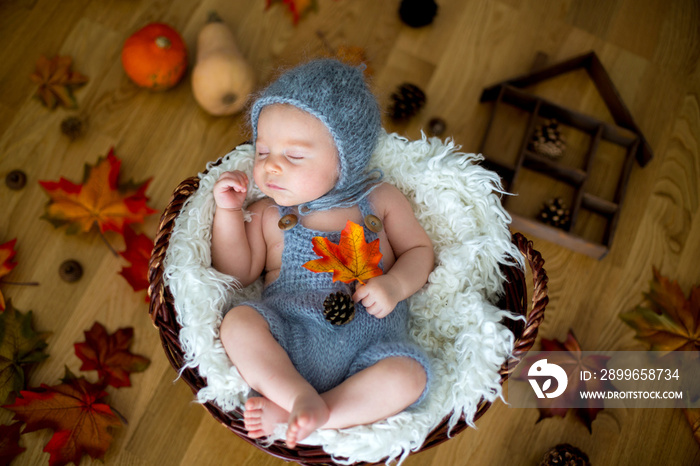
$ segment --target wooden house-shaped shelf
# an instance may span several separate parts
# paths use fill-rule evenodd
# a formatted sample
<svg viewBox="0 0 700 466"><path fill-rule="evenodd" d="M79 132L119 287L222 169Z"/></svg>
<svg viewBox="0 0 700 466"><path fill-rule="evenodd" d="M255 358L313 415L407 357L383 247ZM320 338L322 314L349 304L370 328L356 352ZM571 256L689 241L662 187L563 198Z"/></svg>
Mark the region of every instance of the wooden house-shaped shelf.
<svg viewBox="0 0 700 466"><path fill-rule="evenodd" d="M481 102L494 102L490 118L479 150L485 157L483 165L499 173L506 189L517 195L504 197L504 205L512 216L514 228L556 243L599 260L606 255L612 243L630 173L635 160L643 167L652 157L652 151L633 120L627 108L595 53L591 52L555 65L542 68L526 75L485 88L481 96ZM592 81L613 122L588 115L529 92L527 88L576 70L586 70L587 86ZM555 159L540 154L531 149L530 142L537 127L547 120L556 120L567 133L567 156ZM570 223L564 229L551 226L537 220L536 210L550 197L561 197L570 208ZM499 115L509 113L506 124ZM530 205L521 205L526 198Z"/></svg>

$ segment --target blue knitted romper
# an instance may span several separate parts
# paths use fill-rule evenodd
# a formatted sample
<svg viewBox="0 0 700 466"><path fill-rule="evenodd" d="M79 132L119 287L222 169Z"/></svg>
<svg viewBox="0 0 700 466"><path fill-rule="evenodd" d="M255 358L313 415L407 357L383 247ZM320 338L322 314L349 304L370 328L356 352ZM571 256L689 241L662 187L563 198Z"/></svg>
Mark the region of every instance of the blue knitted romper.
<svg viewBox="0 0 700 466"><path fill-rule="evenodd" d="M282 264L279 277L264 290L260 302L247 302L241 304L253 307L265 318L274 337L288 354L298 372L320 393L330 390L354 374L386 358L396 356L407 356L419 362L425 370L428 382L420 398L412 406L417 405L425 397L430 380L429 359L419 347L408 340L408 307L406 301L401 301L389 315L381 319L371 316L362 304L355 303L355 318L345 325L333 325L323 317L324 301L329 294L348 288L341 282L333 283L331 273L314 273L301 266L307 262L319 258L313 250L312 237L323 236L337 244L340 239L340 232L324 232L307 229L299 221L294 227L285 231ZM373 213L366 197L358 203L363 217ZM366 241L370 242L377 238L377 234L364 227ZM291 207L279 207L281 216L292 213Z"/></svg>

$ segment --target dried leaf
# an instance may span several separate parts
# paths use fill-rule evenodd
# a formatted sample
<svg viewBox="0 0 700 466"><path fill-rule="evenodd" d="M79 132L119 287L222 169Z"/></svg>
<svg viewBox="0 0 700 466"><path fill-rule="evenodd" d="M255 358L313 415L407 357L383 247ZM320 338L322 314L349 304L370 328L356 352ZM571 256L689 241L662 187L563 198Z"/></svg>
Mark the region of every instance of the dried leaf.
<svg viewBox="0 0 700 466"><path fill-rule="evenodd" d="M303 264L306 269L318 273L329 272L333 273L333 281L341 281L348 284L356 280L363 284L371 278L381 275L383 271L378 267L382 256L379 245L379 238L369 243L365 242L364 228L349 220L341 233L339 244L335 244L323 237L316 237L312 239L314 252L321 257Z"/></svg>
<svg viewBox="0 0 700 466"><path fill-rule="evenodd" d="M304 16L310 11L317 11L317 0L266 0L266 9L276 3L282 3L288 7L292 15L294 25L297 25L302 16Z"/></svg>
<svg viewBox="0 0 700 466"><path fill-rule="evenodd" d="M68 56L56 56L50 59L41 55L36 64L36 70L29 78L40 86L39 87L36 94L44 105L50 109L54 109L57 105L61 105L67 108L73 108L77 107L77 103L72 91L88 82L88 78L80 73L71 70L72 64L72 58Z"/></svg>
<svg viewBox="0 0 700 466"><path fill-rule="evenodd" d="M15 246L16 242L16 238L0 245L0 278L10 273L10 271L18 264L12 260L16 253ZM5 310L5 301L2 292L0 292L0 311Z"/></svg>
<svg viewBox="0 0 700 466"><path fill-rule="evenodd" d="M672 351L700 351L700 286L694 286L691 290L687 300L678 283L663 276L654 268L654 277L650 284L650 292L645 294L649 307L639 306L633 310L620 314L621 319L636 331L635 338L646 344L651 351L667 352Z"/></svg>
<svg viewBox="0 0 700 466"><path fill-rule="evenodd" d="M135 291L147 289L149 285L148 278L149 263L154 244L153 240L144 234L137 234L128 226L124 231L126 250L119 254L130 263L130 267L123 267L120 273L127 281Z"/></svg>
<svg viewBox="0 0 700 466"><path fill-rule="evenodd" d="M30 311L24 314L13 307L11 301L8 300L8 306L4 313L0 313L0 404L10 401L12 394L16 394L25 387L25 371L29 365L42 361L49 356L43 351L47 347L46 340L50 334L45 332L39 333L32 328L32 312Z"/></svg>
<svg viewBox="0 0 700 466"><path fill-rule="evenodd" d="M334 58L346 64L354 67L365 66L364 71L365 76L372 76L374 72L367 58L365 49L359 46L354 46L342 45L336 48L331 45L323 32L317 30L317 35L323 44L325 49L321 54L323 57Z"/></svg>
<svg viewBox="0 0 700 466"><path fill-rule="evenodd" d="M63 178L58 181L38 181L50 197L43 218L49 221L57 227L68 224L67 233L86 233L96 226L100 232L113 231L123 234L125 226L132 223L142 223L145 216L156 212L147 205L148 197L144 194L151 179L140 184L130 183L119 185L118 180L121 162L115 155L112 147L106 158L100 158L95 166L86 165L82 184L75 184Z"/></svg>
<svg viewBox="0 0 700 466"><path fill-rule="evenodd" d="M700 443L700 408L684 408L683 411L690 426L693 434L694 438L699 445Z"/></svg>
<svg viewBox="0 0 700 466"><path fill-rule="evenodd" d="M103 380L105 385L110 385L117 388L131 385L129 373L144 371L148 367L150 360L142 356L132 354L129 350L133 339L133 328L122 328L110 335L102 325L96 322L90 330L84 333L86 341L74 345L76 354L83 362L80 370L84 371L97 370L99 378Z"/></svg>
<svg viewBox="0 0 700 466"><path fill-rule="evenodd" d="M609 381L596 379L585 381L579 379L578 374L582 371L598 372L605 367L609 357L592 355L582 357L581 348L572 330L570 330L564 343L554 340L541 339L541 351L551 352L547 358L547 363L559 365L569 375L567 389L563 394L556 398L538 398L537 402L540 415L537 422L549 417L557 416L565 417L567 412L572 409L579 420L591 431L592 423L603 408L604 399L592 399L586 400L586 407L579 408L565 408L581 402L577 397L579 392L586 391L606 391L616 389ZM534 358L526 357L522 363L524 368L517 379L526 380L530 366L536 362Z"/></svg>
<svg viewBox="0 0 700 466"><path fill-rule="evenodd" d="M335 58L351 66L356 67L364 64L366 67L364 71L365 76L372 76L374 72L368 61L365 51L365 49L359 46L339 46L336 51Z"/></svg>
<svg viewBox="0 0 700 466"><path fill-rule="evenodd" d="M23 423L19 422L12 423L14 424L0 426L0 464L8 465L21 453L26 450L26 448L19 446L20 432Z"/></svg>
<svg viewBox="0 0 700 466"><path fill-rule="evenodd" d="M107 394L101 385L90 383L82 377L78 379L66 369L66 375L61 384L50 386L42 384L40 388L21 392L21 398L17 398L13 404L2 406L15 414L14 419L20 420L26 423L24 434L47 428L53 430L54 434L42 451L50 453L49 466L61 466L71 462L78 464L85 454L97 459L102 458L112 442L111 428L121 425L121 420L103 399Z"/></svg>

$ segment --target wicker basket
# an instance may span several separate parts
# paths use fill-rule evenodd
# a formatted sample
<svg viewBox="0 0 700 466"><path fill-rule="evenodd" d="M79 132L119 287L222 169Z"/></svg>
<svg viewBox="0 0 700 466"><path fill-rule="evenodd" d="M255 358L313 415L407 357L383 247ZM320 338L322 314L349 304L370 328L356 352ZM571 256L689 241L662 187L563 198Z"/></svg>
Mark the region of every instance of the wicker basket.
<svg viewBox="0 0 700 466"><path fill-rule="evenodd" d="M512 358L504 362L500 370L502 384L508 377L517 364L533 345L548 302L547 291L547 277L542 256L523 235L516 233L511 239L525 257L532 272L533 285L532 308L527 312L527 287L524 273L517 266L501 267L507 279L504 296L498 306L516 314L526 316L526 322L509 320L505 323L515 334L515 344ZM172 295L163 280L165 258L175 221L186 201L199 188L199 176L185 179L176 189L161 218L149 267L150 316L159 332L166 356L176 371L180 372L184 363L184 354L180 344L179 335L181 328L177 321ZM267 448L248 437L241 411L225 412L212 403L208 402L203 404L213 417L251 445L285 461L293 461L303 465L335 465L331 457L318 446L299 445L292 449L279 440ZM430 433L419 451L430 448L448 440L448 415L440 424ZM206 380L194 369L188 368L181 372L181 377L195 393L206 386ZM468 427L463 417L449 433L450 438ZM480 418L491 405L482 399L473 420ZM370 463L356 463L361 466Z"/></svg>

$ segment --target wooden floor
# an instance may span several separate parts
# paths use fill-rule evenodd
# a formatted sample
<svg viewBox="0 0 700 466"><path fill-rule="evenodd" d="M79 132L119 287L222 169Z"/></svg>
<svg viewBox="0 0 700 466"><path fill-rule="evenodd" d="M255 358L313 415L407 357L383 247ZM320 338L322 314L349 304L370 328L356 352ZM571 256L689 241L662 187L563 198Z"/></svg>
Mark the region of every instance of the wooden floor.
<svg viewBox="0 0 700 466"><path fill-rule="evenodd" d="M533 237L546 262L551 300L539 335L562 341L571 328L585 350L641 349L632 332L617 316L641 303L655 267L678 282L686 293L700 279L700 5L696 0L621 0L599 1L541 0L438 0L440 12L431 26L413 30L398 21L398 0L318 0L318 8L294 27L283 5L264 10L265 0L5 0L0 3L0 177L17 168L27 172L28 186L17 192L0 185L0 244L17 237L17 265L7 280L40 282L39 288L2 284L1 291L22 311L33 310L35 329L52 332L48 348L51 358L32 369L30 385L56 384L67 366L77 373L80 364L72 348L96 320L112 331L129 325L135 328L134 352L152 359L150 369L132 376L133 387L110 391L110 401L129 421L118 431L104 462L109 465L277 465L283 462L263 454L218 425L199 405L168 364L146 310L145 292L134 293L118 272L127 263L111 254L97 235L68 236L41 218L47 198L36 181L66 178L80 183L84 164L93 164L112 147L122 160L121 180L154 178L147 192L151 206L162 211L178 182L204 169L206 162L218 158L249 135L243 116L216 118L203 113L193 100L189 77L169 92L153 93L137 88L125 77L119 58L124 38L150 21L167 21L182 32L193 60L196 35L212 8L232 27L240 47L255 69L261 86L280 68L320 54L327 49L316 33L321 30L330 46L363 46L374 70L374 88L383 106L396 86L408 79L423 88L427 96L426 108L405 127L386 126L415 138L435 115L447 121L447 132L467 151L477 151L491 108L478 102L482 88L527 72L540 50L553 62L595 50L653 150L654 158L645 168L633 167L616 238L607 257L599 261ZM510 408L499 402L471 429L442 445L408 459L407 465L464 465L535 464L550 447L566 441L586 451L594 465L700 465L700 448L680 410L606 410L594 421L591 433L571 415L537 422L538 411ZM76 93L79 109L48 111L32 96L36 86L28 79L39 56L72 55L76 70L90 77L90 82ZM46 430L22 436L26 451L13 464L47 464L48 454L41 452L50 435ZM609 115L591 92L578 92L575 80L560 97L570 105ZM58 130L61 120L75 114L89 121L85 136L72 142ZM66 258L81 261L86 273L80 281L70 284L61 281L56 270ZM141 230L154 237L159 215L151 215ZM10 416L3 409L0 422L6 423ZM122 245L116 236L109 236L119 249ZM82 464L98 463L86 457Z"/></svg>

